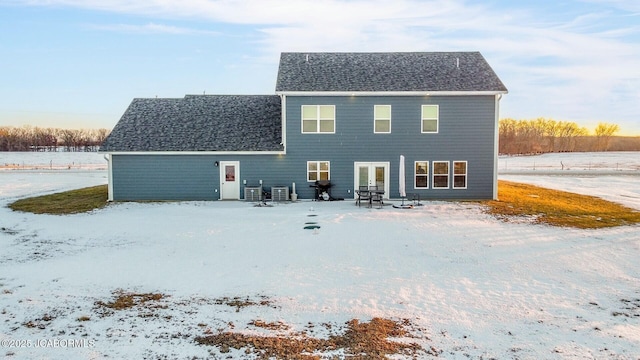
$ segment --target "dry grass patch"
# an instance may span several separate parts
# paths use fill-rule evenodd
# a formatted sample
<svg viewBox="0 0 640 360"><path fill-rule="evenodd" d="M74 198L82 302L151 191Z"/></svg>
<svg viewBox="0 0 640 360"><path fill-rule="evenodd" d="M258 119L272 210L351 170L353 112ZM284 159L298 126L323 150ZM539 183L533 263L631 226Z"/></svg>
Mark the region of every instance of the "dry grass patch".
<svg viewBox="0 0 640 360"><path fill-rule="evenodd" d="M593 229L636 224L640 223L640 211L636 210L596 197L543 188L531 185L504 181L499 181L498 193L499 201L489 201L484 203L488 206L488 212L500 218L508 219L514 217L532 217L535 222L564 227L571 227L583 229Z"/></svg>
<svg viewBox="0 0 640 360"><path fill-rule="evenodd" d="M302 333L272 336L249 335L235 332L222 332L211 335L196 337L196 342L202 345L208 345L217 347L221 353L227 353L232 348L239 350L244 349L245 354L251 354L260 359L300 359L305 360L329 358L368 359L387 359L387 355L398 355L417 358L419 354L425 352L423 348L417 344L390 340L390 338L401 338L410 337L407 327L411 324L406 320L400 322L381 318L374 318L369 322L362 323L355 319L346 322L346 330L341 334L334 334L325 339L314 338ZM437 357L438 353L431 349L427 353ZM336 356L340 350L346 356Z"/></svg>
<svg viewBox="0 0 640 360"><path fill-rule="evenodd" d="M39 318L27 322L23 324L23 325L28 328L36 328L41 330L45 329L48 324L57 317L54 315L46 314Z"/></svg>
<svg viewBox="0 0 640 360"><path fill-rule="evenodd" d="M63 215L87 212L107 206L108 194L108 188L106 184L98 186L69 191L47 195L28 198L17 200L8 206L15 211L29 212L37 214L42 214Z"/></svg>
<svg viewBox="0 0 640 360"><path fill-rule="evenodd" d="M94 304L98 307L113 310L124 310L136 307L151 309L166 308L166 305L157 303L168 296L160 293L136 293L126 292L122 290L117 290L114 292L115 298L112 302L108 302L98 301Z"/></svg>
<svg viewBox="0 0 640 360"><path fill-rule="evenodd" d="M248 324L250 325L261 328L270 330L281 331L285 331L290 329L290 327L286 324L280 321L274 322L266 322L262 320L253 320Z"/></svg>
<svg viewBox="0 0 640 360"><path fill-rule="evenodd" d="M254 300L248 297L235 297L231 298L227 297L218 298L214 300L214 304L219 305L225 305L236 308L236 312L239 312L242 308L252 306L265 306L274 307L268 297L261 295L258 300Z"/></svg>

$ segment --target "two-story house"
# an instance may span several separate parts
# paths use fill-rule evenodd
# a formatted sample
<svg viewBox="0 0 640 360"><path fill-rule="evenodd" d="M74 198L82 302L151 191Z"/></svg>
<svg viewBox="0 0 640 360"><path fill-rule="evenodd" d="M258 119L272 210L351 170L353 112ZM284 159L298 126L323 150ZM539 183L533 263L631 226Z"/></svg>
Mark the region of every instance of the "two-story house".
<svg viewBox="0 0 640 360"><path fill-rule="evenodd" d="M355 199L355 190L362 185L375 185L384 190L386 198L399 198L400 155L405 156L405 192L419 194L422 199L497 199L497 138L500 98L508 91L479 52L421 52L417 53L282 53L280 61L275 95L189 95L179 99L134 99L101 148L109 160L109 200L192 200L243 199L245 187L263 186L266 190L273 186L283 186L295 191L301 199L315 198L315 180L330 180L332 196L348 199Z"/></svg>

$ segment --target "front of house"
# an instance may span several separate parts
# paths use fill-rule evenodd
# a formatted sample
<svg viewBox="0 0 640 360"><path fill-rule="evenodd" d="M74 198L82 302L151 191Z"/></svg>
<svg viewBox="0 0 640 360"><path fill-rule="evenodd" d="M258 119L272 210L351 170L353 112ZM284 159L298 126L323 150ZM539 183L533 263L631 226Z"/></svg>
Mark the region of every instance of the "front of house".
<svg viewBox="0 0 640 360"><path fill-rule="evenodd" d="M297 193L299 199L314 199L316 179L331 181L331 195L336 198L353 199L359 186L375 185L384 190L385 198L399 198L400 155L405 156L405 192L418 195L423 199L491 199L497 197L497 129L500 97L508 91L479 52L446 53L282 53L275 95L240 96L230 95L188 95L181 99L135 99L100 149L109 158L109 200L208 200L245 198L245 190L260 187L268 191L275 188Z"/></svg>

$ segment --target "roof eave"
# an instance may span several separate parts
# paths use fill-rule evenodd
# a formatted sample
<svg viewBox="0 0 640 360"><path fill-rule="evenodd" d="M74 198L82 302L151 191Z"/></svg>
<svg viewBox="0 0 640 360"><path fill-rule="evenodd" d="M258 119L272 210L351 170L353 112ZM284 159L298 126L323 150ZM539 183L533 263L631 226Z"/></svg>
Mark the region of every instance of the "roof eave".
<svg viewBox="0 0 640 360"><path fill-rule="evenodd" d="M101 153L113 155L285 155L286 151L282 150L278 151L99 151L97 152Z"/></svg>
<svg viewBox="0 0 640 360"><path fill-rule="evenodd" d="M509 93L505 90L493 90L489 91L276 91L276 94L288 96L467 96L471 95L478 96L482 95L486 96L490 96Z"/></svg>

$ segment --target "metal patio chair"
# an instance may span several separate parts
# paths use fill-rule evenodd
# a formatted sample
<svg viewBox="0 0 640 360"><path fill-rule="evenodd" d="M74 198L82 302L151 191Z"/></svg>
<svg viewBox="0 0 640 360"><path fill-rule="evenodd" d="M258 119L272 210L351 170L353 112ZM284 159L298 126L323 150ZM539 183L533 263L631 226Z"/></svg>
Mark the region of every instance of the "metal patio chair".
<svg viewBox="0 0 640 360"><path fill-rule="evenodd" d="M360 186L358 192L357 191L358 196L356 202L359 207L361 206L362 201L366 201L368 207L371 201L371 193L368 188L367 186Z"/></svg>

